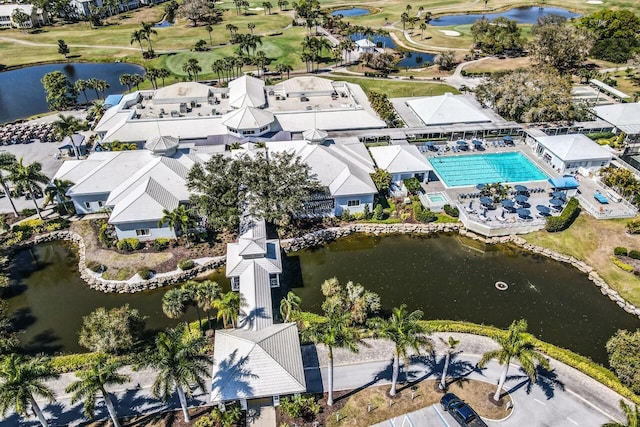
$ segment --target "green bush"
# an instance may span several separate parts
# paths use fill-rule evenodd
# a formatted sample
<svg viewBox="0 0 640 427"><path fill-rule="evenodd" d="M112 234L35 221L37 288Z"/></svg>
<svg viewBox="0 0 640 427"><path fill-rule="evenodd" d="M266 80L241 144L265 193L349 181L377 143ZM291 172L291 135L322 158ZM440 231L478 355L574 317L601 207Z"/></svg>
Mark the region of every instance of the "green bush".
<svg viewBox="0 0 640 427"><path fill-rule="evenodd" d="M159 238L154 241L153 244L155 250L161 251L169 247L169 245L171 241L171 239L165 238Z"/></svg>
<svg viewBox="0 0 640 427"><path fill-rule="evenodd" d="M181 259L178 264L178 267L182 270L187 270L192 269L195 265L193 260L189 259Z"/></svg>
<svg viewBox="0 0 640 427"><path fill-rule="evenodd" d="M450 216L455 218L459 217L459 210L456 206L452 206L448 204L445 204L443 208L445 213Z"/></svg>
<svg viewBox="0 0 640 427"><path fill-rule="evenodd" d="M629 221L626 225L628 233L632 234L636 234L640 233L640 220L631 220L633 221Z"/></svg>
<svg viewBox="0 0 640 427"><path fill-rule="evenodd" d="M34 209L30 208L26 208L20 211L20 215L25 217L29 217L36 214L38 212Z"/></svg>
<svg viewBox="0 0 640 427"><path fill-rule="evenodd" d="M377 204L374 209L372 219L377 220L383 220L385 215L384 212L383 208L381 204Z"/></svg>
<svg viewBox="0 0 640 427"><path fill-rule="evenodd" d="M591 133L585 134L586 136L595 141L599 139L607 139L611 138L616 135L612 132L595 132Z"/></svg>
<svg viewBox="0 0 640 427"><path fill-rule="evenodd" d="M129 252L137 250L141 248L142 247L142 243L136 238L124 238L126 239L121 239L117 242L116 247L117 249L125 252Z"/></svg>
<svg viewBox="0 0 640 427"><path fill-rule="evenodd" d="M623 247L615 247L614 250L614 255L619 256L627 256L628 254L627 248Z"/></svg>
<svg viewBox="0 0 640 427"><path fill-rule="evenodd" d="M634 267L626 263L615 257L610 258L614 264L615 265L623 270L623 271L630 272L634 271Z"/></svg>
<svg viewBox="0 0 640 427"><path fill-rule="evenodd" d="M640 259L640 251L634 249L629 251L628 256L633 259L637 259L636 260Z"/></svg>
<svg viewBox="0 0 640 427"><path fill-rule="evenodd" d="M103 222L100 226L98 236L98 240L102 243L108 247L109 247L113 246L114 242L114 240L109 231L109 224L105 222Z"/></svg>
<svg viewBox="0 0 640 427"><path fill-rule="evenodd" d="M417 178L413 177L412 178L404 179L403 182L405 187L410 194L414 195L418 194L422 188Z"/></svg>
<svg viewBox="0 0 640 427"><path fill-rule="evenodd" d="M580 212L580 209L578 200L574 198L571 198L564 209L560 216L555 217L553 216L547 218L545 227L548 232L556 232L564 230L568 228L574 221L578 216Z"/></svg>
<svg viewBox="0 0 640 427"><path fill-rule="evenodd" d="M290 417L295 419L297 418L301 418L306 421L312 421L319 412L321 408L312 395L303 396L301 395L295 395L295 396L283 398L280 402L281 410Z"/></svg>
<svg viewBox="0 0 640 427"><path fill-rule="evenodd" d="M340 216L341 220L347 222L354 220L354 216L352 215L348 209L343 209Z"/></svg>
<svg viewBox="0 0 640 427"><path fill-rule="evenodd" d="M151 278L151 271L147 268L139 268L137 272L139 275L143 280L147 280Z"/></svg>
<svg viewBox="0 0 640 427"><path fill-rule="evenodd" d="M425 210L422 205L420 201L412 201L412 208L415 220L424 223L433 222L437 220L437 217L434 213L427 209Z"/></svg>

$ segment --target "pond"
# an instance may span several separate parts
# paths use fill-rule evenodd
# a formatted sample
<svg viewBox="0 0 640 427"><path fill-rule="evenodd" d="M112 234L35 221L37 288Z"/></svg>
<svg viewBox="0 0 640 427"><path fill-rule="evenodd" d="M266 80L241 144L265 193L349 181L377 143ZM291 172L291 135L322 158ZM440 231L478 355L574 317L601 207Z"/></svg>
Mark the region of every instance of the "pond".
<svg viewBox="0 0 640 427"><path fill-rule="evenodd" d="M335 16L340 15L347 17L364 16L370 14L370 12L368 9L358 8L351 8L347 9L341 9L331 12L331 15Z"/></svg>
<svg viewBox="0 0 640 427"><path fill-rule="evenodd" d="M427 66L434 63L435 54L414 51L398 50L399 53L403 54L403 58L396 63L397 66L403 68L408 67L410 68ZM382 35L377 35L370 37L371 41L376 44L380 48L384 48L397 49L396 44L390 36ZM360 39L367 38L365 35L356 33L356 34L351 35L351 39L355 41Z"/></svg>
<svg viewBox="0 0 640 427"><path fill-rule="evenodd" d="M607 364L605 342L618 329L635 329L640 327L640 319L625 312L599 292L598 288L583 274L568 265L530 254L509 246L489 246L456 235L418 236L384 236L354 235L318 248L297 252L284 257L283 287L274 291L273 300L274 312L278 312L280 297L291 289L303 298L302 309L320 313L323 298L319 286L326 279L334 276L344 282L352 280L379 294L385 312L405 302L411 310L424 310L426 319L446 319L463 320L506 328L515 319L528 319L530 331L541 339L590 357L597 362ZM8 298L9 308L26 332L20 337L28 352L84 351L77 343L77 334L82 324L82 317L99 307L117 307L127 303L148 317L147 324L150 329L159 329L178 323L163 315L161 301L166 289L134 294L107 294L89 289L77 273L77 258L67 244L53 243L37 246L32 253L27 250L18 253L11 266L13 296ZM228 290L229 282L221 270L210 276ZM495 283L499 281L507 282L507 291L496 290ZM195 312L190 308L189 317L195 321Z"/></svg>
<svg viewBox="0 0 640 427"><path fill-rule="evenodd" d="M472 24L477 20L484 18L491 20L500 17L504 17L516 21L521 24L535 24L540 17L551 15L557 15L569 19L581 16L580 14L572 12L566 9L554 7L520 7L497 13L481 14L451 15L445 15L433 19L428 23L433 26L446 26L467 25Z"/></svg>
<svg viewBox="0 0 640 427"><path fill-rule="evenodd" d="M168 288L133 294L104 293L90 289L78 273L78 259L70 245L63 243L50 243L37 246L32 251L26 250L18 252L12 261L10 268L12 279L7 301L18 327L25 332L19 336L26 353L35 354L41 352L52 354L58 352L79 352L88 351L78 345L78 333L82 326L82 317L87 315L99 307L113 308L128 304L132 308L138 309L141 314L148 317L147 328L153 330L161 329L176 325L180 319L173 320L166 317L161 308L162 297ZM189 317L192 321L197 319L194 309L190 309Z"/></svg>
<svg viewBox="0 0 640 427"><path fill-rule="evenodd" d="M48 111L46 100L46 95L41 82L42 77L49 72L61 71L73 82L79 79L86 80L93 77L98 79L107 81L109 85L105 95L120 93L126 91L127 87L119 84L119 76L126 73L131 74L135 73L144 74L144 68L139 66L125 63L66 63L64 64L51 64L34 66L8 71L0 72L0 124L12 121ZM95 90L86 90L89 100L96 99ZM84 94L80 93L78 97L78 102L85 102Z"/></svg>
<svg viewBox="0 0 640 427"><path fill-rule="evenodd" d="M602 364L608 363L604 343L619 329L634 330L640 326L640 319L627 313L601 294L598 288L583 274L568 265L530 254L509 246L489 246L457 236L440 235L432 237L390 236L380 237L360 235L338 240L317 249L302 251L288 255L283 283L294 285L293 291L301 296L303 310L319 312L323 298L319 286L325 279L336 276L342 282L352 280L379 294L385 311L404 303L412 310L423 310L427 319L444 319L463 320L506 328L514 319L525 318L529 323L529 330L541 339L587 356ZM509 287L506 291L498 291L495 286L496 281L506 282Z"/></svg>

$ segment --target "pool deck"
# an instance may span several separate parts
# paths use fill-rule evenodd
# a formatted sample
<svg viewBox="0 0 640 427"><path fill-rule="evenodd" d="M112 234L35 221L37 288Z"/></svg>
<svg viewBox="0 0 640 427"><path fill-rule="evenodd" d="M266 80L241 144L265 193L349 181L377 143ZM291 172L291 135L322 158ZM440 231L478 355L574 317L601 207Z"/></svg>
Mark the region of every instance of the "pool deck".
<svg viewBox="0 0 640 427"><path fill-rule="evenodd" d="M526 219L521 218L515 213L503 212L503 208L499 205L494 209L489 209L482 215L483 211L477 197L463 197L478 192L475 186L453 187L447 187L441 180L423 183L423 189L426 193L445 192L450 199L460 209L460 219L467 228L486 236L498 236L514 234L524 234L544 228L546 220L536 209L537 204L550 207L552 215L558 215L562 212L549 205L549 195L552 190L551 185L548 181L535 181L518 183L530 188L539 188L543 191L531 193L526 208L531 210L531 217ZM592 178L577 176L580 185L577 197L582 209L598 219L629 218L637 215L637 210L626 201L616 202L609 197L609 203L604 205L597 202L593 195L598 191L605 195L612 190L604 186L600 181ZM548 176L554 178L562 176L541 160L528 145L521 140L514 138L516 145L509 147L495 147L491 144L486 145L486 150L474 150L470 147L469 151L454 152L450 149L456 142L447 142L449 149L439 155L434 152L428 152L426 157L430 159L442 156L446 157L479 154L489 154L513 152L520 152ZM467 212L470 201L474 212ZM504 215L505 221L496 219Z"/></svg>

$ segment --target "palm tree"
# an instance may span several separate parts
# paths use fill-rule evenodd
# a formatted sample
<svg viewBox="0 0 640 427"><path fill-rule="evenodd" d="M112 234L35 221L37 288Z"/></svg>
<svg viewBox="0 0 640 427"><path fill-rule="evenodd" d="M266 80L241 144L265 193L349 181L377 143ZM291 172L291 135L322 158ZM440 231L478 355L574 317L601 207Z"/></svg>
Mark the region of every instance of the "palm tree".
<svg viewBox="0 0 640 427"><path fill-rule="evenodd" d="M46 381L58 378L59 374L55 374L49 358L41 357L31 358L13 353L5 358L0 366L0 411L3 417L10 408L20 415L27 416L30 405L43 427L47 427L47 421L42 411L36 401L34 396L41 396L53 402L55 397L54 393L50 387L45 384Z"/></svg>
<svg viewBox="0 0 640 427"><path fill-rule="evenodd" d="M204 352L204 348L207 342L202 336L194 337L185 333L184 326L180 325L178 327L159 333L155 341L155 348L153 352L147 359L146 364L158 372L151 390L154 396L159 397L166 402L174 390L177 392L183 412L185 422L190 422L186 397L191 395L191 387L194 382L204 393L205 389L205 379L210 358Z"/></svg>
<svg viewBox="0 0 640 427"><path fill-rule="evenodd" d="M158 77L162 79L162 85L164 88L165 84L165 78L169 77L171 75L170 71L165 68L162 68L158 69Z"/></svg>
<svg viewBox="0 0 640 427"><path fill-rule="evenodd" d="M122 85L126 85L128 89L128 91L131 91L132 85L132 78L131 74L125 73L119 76L119 83Z"/></svg>
<svg viewBox="0 0 640 427"><path fill-rule="evenodd" d="M441 339L440 337L440 341L446 346L445 361L441 378L440 386L441 390L446 390L446 377L450 361L451 356L455 350L455 349L460 342L459 340L455 340L452 336L449 336L448 340Z"/></svg>
<svg viewBox="0 0 640 427"><path fill-rule="evenodd" d="M131 75L131 84L136 86L136 87L138 91L140 90L139 85L141 83L146 79L141 75L136 73Z"/></svg>
<svg viewBox="0 0 640 427"><path fill-rule="evenodd" d="M248 29L249 29L251 34L253 34L253 30L255 29L256 25L255 23L251 22L247 24Z"/></svg>
<svg viewBox="0 0 640 427"><path fill-rule="evenodd" d="M142 28L141 30L144 35L144 38L148 41L149 47L149 52L153 52L153 49L151 41L151 35L157 35L157 31L153 28L153 24L151 23L142 22L141 24Z"/></svg>
<svg viewBox="0 0 640 427"><path fill-rule="evenodd" d="M88 98L86 92L87 87L88 89L87 81L85 80L79 79L74 83L74 87L77 92L82 92L85 98L85 100L87 104L89 103Z"/></svg>
<svg viewBox="0 0 640 427"><path fill-rule="evenodd" d="M114 426L120 427L116 411L111 394L106 391L106 386L115 385L120 385L130 380L128 375L118 373L118 369L123 366L123 362L119 359L111 358L105 354L99 354L86 369L76 372L78 380L68 385L65 390L68 393L72 393L71 404L80 401L84 401L84 413L90 419L94 417L96 401L96 393L100 393L106 406Z"/></svg>
<svg viewBox="0 0 640 427"><path fill-rule="evenodd" d="M8 152L0 152L0 184L12 207L15 217L18 217L18 212L16 208L10 191L7 184L7 179L2 172L10 172L14 168L16 163L16 159L14 155Z"/></svg>
<svg viewBox="0 0 640 427"><path fill-rule="evenodd" d="M194 77L194 81L197 81L199 72L203 71L202 70L197 59L193 58L189 58L187 62L183 64L182 69L184 72L188 73L189 78Z"/></svg>
<svg viewBox="0 0 640 427"><path fill-rule="evenodd" d="M158 227L162 227L166 224L174 230L179 230L181 234L187 237L189 229L193 227L196 223L193 211L188 208L184 205L180 205L172 211L170 211L163 209L163 216L158 223Z"/></svg>
<svg viewBox="0 0 640 427"><path fill-rule="evenodd" d="M199 283L195 290L195 303L207 313L207 324L208 328L211 328L211 323L210 312L216 299L220 297L221 289L218 283L210 280L205 280Z"/></svg>
<svg viewBox="0 0 640 427"><path fill-rule="evenodd" d="M159 70L156 68L152 67L148 67L147 69L146 76L152 84L153 89L157 89L157 79L159 76Z"/></svg>
<svg viewBox="0 0 640 427"><path fill-rule="evenodd" d="M607 423L602 425L602 427L640 427L640 409L636 404L633 408L622 400L620 400L620 409L624 412L626 419L626 423L613 422Z"/></svg>
<svg viewBox="0 0 640 427"><path fill-rule="evenodd" d="M217 311L217 318L218 320L222 319L225 330L229 324L234 328L235 328L241 305L241 298L239 293L231 291L221 294L219 298L218 298L213 301L213 306Z"/></svg>
<svg viewBox="0 0 640 427"><path fill-rule="evenodd" d="M62 114L58 114L58 119L53 123L53 127L55 132L61 140L68 136L70 138L76 159L79 159L79 151L72 137L74 133L81 129L81 123L79 119L73 116L69 115L66 116Z"/></svg>
<svg viewBox="0 0 640 427"><path fill-rule="evenodd" d="M419 27L421 31L421 38L424 39L424 31L427 27L427 24L425 22L421 22Z"/></svg>
<svg viewBox="0 0 640 427"><path fill-rule="evenodd" d="M46 207L49 203L53 203L55 201L64 209L65 213L69 214L69 209L68 211L67 205L70 199L67 195L69 188L75 184L68 180L55 179L50 183L49 183L45 189L46 198L44 204Z"/></svg>
<svg viewBox="0 0 640 427"><path fill-rule="evenodd" d="M99 122L107 108L103 100L96 100L94 101L93 101L91 106L88 111L88 115L94 119L95 123Z"/></svg>
<svg viewBox="0 0 640 427"><path fill-rule="evenodd" d="M212 46L212 38L211 34L213 30L213 27L211 25L207 25L205 28L208 33L210 41L210 46Z"/></svg>
<svg viewBox="0 0 640 427"><path fill-rule="evenodd" d="M19 161L15 166L9 175L9 179L14 185L15 190L17 194L23 194L28 193L33 201L38 215L40 219L43 219L35 197L42 193L41 185L45 185L49 182L49 178L41 172L42 166L38 161L24 166L22 157Z"/></svg>
<svg viewBox="0 0 640 427"><path fill-rule="evenodd" d="M144 50L142 45L142 41L146 39L145 33L141 30L135 30L131 35L130 43L131 45L135 42L139 43L140 48L142 53L144 53Z"/></svg>
<svg viewBox="0 0 640 427"><path fill-rule="evenodd" d="M356 353L359 351L358 344L363 344L358 330L351 326L352 322L350 314L341 312L334 312L329 314L326 322L319 323L315 323L303 331L303 336L312 342L324 344L328 349L328 395L327 404L331 407L333 404L333 348L344 348Z"/></svg>
<svg viewBox="0 0 640 427"><path fill-rule="evenodd" d="M189 295L181 288L174 288L167 291L164 295L162 301L162 309L166 316L172 319L176 319L185 315L190 301ZM189 329L190 329L187 319L184 319L185 323Z"/></svg>
<svg viewBox="0 0 640 427"><path fill-rule="evenodd" d="M413 349L418 355L422 349L432 350L432 341L427 337L428 329L419 322L423 316L423 312L419 310L408 313L406 305L402 304L399 308L393 308L391 317L387 320L377 319L373 319L369 322L375 335L379 337L389 339L394 343L393 366L392 380L390 394L391 396L395 396L397 383L399 374L399 368L400 358L403 359L405 366L405 372L408 372L409 361L408 350Z"/></svg>
<svg viewBox="0 0 640 427"><path fill-rule="evenodd" d="M498 363L504 366L493 400L498 401L508 373L510 361L513 359L519 360L521 366L532 382L536 380L536 360L543 368L548 368L549 364L542 354L535 349L528 334L526 334L527 324L526 320L522 319L521 320L512 322L507 332L506 336L500 336L494 339L500 345L500 349L490 351L484 354L478 363L479 368L483 368L490 360L497 359Z"/></svg>
<svg viewBox="0 0 640 427"><path fill-rule="evenodd" d="M281 300L280 305L280 313L282 317L284 322L289 322L295 312L299 311L301 302L301 298L293 292L289 291L286 296L286 297Z"/></svg>

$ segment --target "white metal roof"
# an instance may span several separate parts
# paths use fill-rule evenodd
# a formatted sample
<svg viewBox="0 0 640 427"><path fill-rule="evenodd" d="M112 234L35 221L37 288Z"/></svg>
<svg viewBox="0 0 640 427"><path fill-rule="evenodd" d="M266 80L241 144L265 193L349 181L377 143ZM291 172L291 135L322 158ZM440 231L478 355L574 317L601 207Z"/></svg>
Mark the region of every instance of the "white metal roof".
<svg viewBox="0 0 640 427"><path fill-rule="evenodd" d="M274 116L272 112L252 107L243 107L238 110L233 111L224 115L222 119L222 124L228 128L239 129L254 129L269 125L274 122Z"/></svg>
<svg viewBox="0 0 640 427"><path fill-rule="evenodd" d="M179 206L179 200L152 178L149 178L134 189L122 200L113 209L109 219L109 223L121 223L151 221L159 221L163 216L163 208L170 212Z"/></svg>
<svg viewBox="0 0 640 427"><path fill-rule="evenodd" d="M371 41L372 40L365 39L361 39L354 42L358 47L365 48L369 48L376 47L376 44Z"/></svg>
<svg viewBox="0 0 640 427"><path fill-rule="evenodd" d="M385 170L390 173L423 172L433 170L430 164L422 153L421 154L415 145L392 145L388 146L370 147L371 155L379 168Z"/></svg>
<svg viewBox="0 0 640 427"><path fill-rule="evenodd" d="M240 235L238 239L239 253L240 256L248 256L265 255L267 251L266 246L266 224L264 220L257 220L249 216L244 218L240 226Z"/></svg>
<svg viewBox="0 0 640 427"><path fill-rule="evenodd" d="M282 129L291 132L302 132L315 127L321 129L328 131L337 130L350 130L361 129L382 128L386 127L386 123L380 119L373 113L365 109L355 109L351 106L346 105L344 109L317 111L277 112L275 115Z"/></svg>
<svg viewBox="0 0 640 427"><path fill-rule="evenodd" d="M449 93L440 96L426 97L408 100L407 104L423 122L427 126L431 125L463 123L476 123L491 122L491 118L487 115L481 109L467 101L464 95L454 95Z"/></svg>
<svg viewBox="0 0 640 427"><path fill-rule="evenodd" d="M306 385L297 328L295 323L278 324L256 331L238 329L234 330L217 330L215 334L214 359L212 375L211 402L216 402L301 393L306 391Z"/></svg>
<svg viewBox="0 0 640 427"><path fill-rule="evenodd" d="M16 9L20 9L25 13L31 16L33 8L33 5L29 4L18 4L13 3L9 4L0 4L0 16L12 16L12 15Z"/></svg>
<svg viewBox="0 0 640 427"><path fill-rule="evenodd" d="M606 105L593 107L593 109L596 115L614 126L625 133L634 135L636 134L640 134L640 103L622 103L620 104Z"/></svg>
<svg viewBox="0 0 640 427"><path fill-rule="evenodd" d="M311 142L322 142L327 138L328 134L327 132L316 128L305 131L304 131L302 135L304 140Z"/></svg>
<svg viewBox="0 0 640 427"><path fill-rule="evenodd" d="M222 124L222 116L204 116L202 117L188 117L156 119L136 120L124 120L118 123L107 132L102 141L109 142L117 140L123 142L140 142L145 141L152 135L173 135L181 140L202 138L211 135L227 134L227 129Z"/></svg>
<svg viewBox="0 0 640 427"><path fill-rule="evenodd" d="M179 142L177 138L170 136L154 136L147 140L145 144L144 148L153 152L164 152L168 151L177 147Z"/></svg>
<svg viewBox="0 0 640 427"><path fill-rule="evenodd" d="M229 82L229 105L234 108L251 107L262 107L266 104L266 100L264 90L264 81L247 75L245 75Z"/></svg>
<svg viewBox="0 0 640 427"><path fill-rule="evenodd" d="M557 157L563 161L605 160L609 160L613 157L611 153L583 134L570 134L564 135L537 137L536 140L542 145L550 151Z"/></svg>
<svg viewBox="0 0 640 427"><path fill-rule="evenodd" d="M378 192L370 176L374 171L373 162L367 152L366 147L355 138L343 141L335 141L323 144L311 144L304 141L282 141L266 143L271 152L284 151L291 151L300 157L302 161L309 165L321 184L328 187L333 197L339 196L369 194Z"/></svg>

